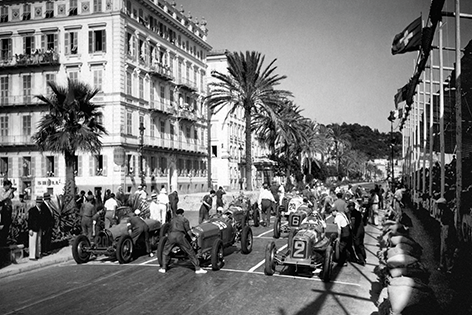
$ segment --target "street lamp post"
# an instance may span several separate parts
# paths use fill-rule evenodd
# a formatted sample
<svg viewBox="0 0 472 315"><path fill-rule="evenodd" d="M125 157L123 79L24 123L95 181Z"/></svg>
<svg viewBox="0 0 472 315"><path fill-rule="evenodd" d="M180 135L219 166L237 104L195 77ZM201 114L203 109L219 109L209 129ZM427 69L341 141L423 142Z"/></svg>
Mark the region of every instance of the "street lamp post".
<svg viewBox="0 0 472 315"><path fill-rule="evenodd" d="M141 121L139 129L140 133L140 142L139 146L140 162L140 171L141 185L144 185L145 183L145 174L143 166L143 156L144 138L144 132L145 128L143 123Z"/></svg>
<svg viewBox="0 0 472 315"><path fill-rule="evenodd" d="M243 146L242 148L241 144L238 149L239 151L239 180L240 190L243 190L243 182L244 184L243 176L242 159Z"/></svg>

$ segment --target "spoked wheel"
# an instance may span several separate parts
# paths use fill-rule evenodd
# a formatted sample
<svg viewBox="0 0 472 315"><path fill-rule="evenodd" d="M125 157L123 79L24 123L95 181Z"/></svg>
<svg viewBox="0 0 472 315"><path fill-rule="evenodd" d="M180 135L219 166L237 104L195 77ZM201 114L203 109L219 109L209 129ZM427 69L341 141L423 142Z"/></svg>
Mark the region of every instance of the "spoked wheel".
<svg viewBox="0 0 472 315"><path fill-rule="evenodd" d="M89 239L84 235L81 235L77 236L73 243L72 250L74 260L79 264L86 263L89 261L91 254L92 253L87 250L89 249L91 244Z"/></svg>
<svg viewBox="0 0 472 315"><path fill-rule="evenodd" d="M275 272L275 266L276 268L275 259L276 249L274 240L273 242L268 243L265 250L265 262L264 273L267 275L272 276Z"/></svg>
<svg viewBox="0 0 472 315"><path fill-rule="evenodd" d="M252 230L249 226L245 226L242 231L241 240L241 250L243 254L248 254L252 251L253 243L253 235Z"/></svg>
<svg viewBox="0 0 472 315"><path fill-rule="evenodd" d="M221 240L222 239L216 239L213 244L212 246L211 253L211 258L212 270L216 271L221 269L223 267L224 263L224 259L223 244Z"/></svg>
<svg viewBox="0 0 472 315"><path fill-rule="evenodd" d="M277 239L280 238L281 228L281 221L280 217L276 217L274 221L273 230L273 238Z"/></svg>
<svg viewBox="0 0 472 315"><path fill-rule="evenodd" d="M128 235L122 235L119 240L117 244L116 253L116 257L120 264L123 264L128 263L132 260L133 254L134 246L132 238Z"/></svg>
<svg viewBox="0 0 472 315"><path fill-rule="evenodd" d="M325 282L329 282L331 278L333 265L333 249L332 245L328 245L328 247L326 248L324 260L323 273L323 281Z"/></svg>

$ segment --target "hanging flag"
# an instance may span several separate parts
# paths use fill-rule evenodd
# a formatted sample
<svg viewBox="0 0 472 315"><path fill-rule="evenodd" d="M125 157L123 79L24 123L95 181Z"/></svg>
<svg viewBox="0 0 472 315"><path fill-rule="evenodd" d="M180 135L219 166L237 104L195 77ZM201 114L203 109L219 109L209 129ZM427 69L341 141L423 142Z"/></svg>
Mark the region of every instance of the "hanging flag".
<svg viewBox="0 0 472 315"><path fill-rule="evenodd" d="M406 96L408 85L407 83L406 85L401 88L397 90L397 92L394 97L395 108L397 109L398 108L398 104L406 100Z"/></svg>
<svg viewBox="0 0 472 315"><path fill-rule="evenodd" d="M405 28L403 32L400 33L395 36L393 41L391 51L393 55L406 53L407 52L419 50L422 40L422 18L421 16L415 20Z"/></svg>

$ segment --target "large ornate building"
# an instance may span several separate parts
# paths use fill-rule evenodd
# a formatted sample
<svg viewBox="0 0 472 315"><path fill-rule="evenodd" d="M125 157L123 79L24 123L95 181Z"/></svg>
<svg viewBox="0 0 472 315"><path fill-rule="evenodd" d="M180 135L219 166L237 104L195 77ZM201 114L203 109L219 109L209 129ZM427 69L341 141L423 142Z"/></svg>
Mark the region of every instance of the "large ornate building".
<svg viewBox="0 0 472 315"><path fill-rule="evenodd" d="M102 138L103 146L101 155L92 155L87 152L78 152L75 170L78 189L95 191L109 189L116 191L119 185L132 192L140 182L146 183L148 192L163 186L183 192L207 191L207 111L203 101L206 91L206 57L211 48L206 41L207 33L206 22L194 19L181 8L162 0L86 0L24 1L2 0L0 7L0 177L11 179L21 192L29 186L32 195L47 192L61 194L65 179L65 163L62 155L50 152L39 153L31 139L41 118L48 109L34 95L52 93L46 82L52 81L65 86L68 79L82 81L101 90L92 102L103 106L103 123L109 133Z"/></svg>

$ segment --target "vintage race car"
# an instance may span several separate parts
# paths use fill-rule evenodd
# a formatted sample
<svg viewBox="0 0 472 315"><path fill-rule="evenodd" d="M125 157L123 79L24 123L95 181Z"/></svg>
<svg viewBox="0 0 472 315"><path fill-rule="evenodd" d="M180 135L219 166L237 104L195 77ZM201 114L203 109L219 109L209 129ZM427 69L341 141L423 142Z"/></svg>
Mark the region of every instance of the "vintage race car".
<svg viewBox="0 0 472 315"><path fill-rule="evenodd" d="M202 265L206 264L210 262L213 270L220 270L224 264L224 248L231 246L238 242L241 242L241 253L248 254L252 251L253 241L253 235L251 227L247 223L246 216L246 212L241 209L232 210L228 209L221 215L214 215L209 220L198 225L191 229L197 240L190 243ZM165 234L160 241L158 247L157 254L161 267L163 264L162 257L164 248L168 238ZM185 259L187 257L186 253L182 251L178 245L172 248L170 255L171 258ZM168 228L166 224L164 229Z"/></svg>
<svg viewBox="0 0 472 315"><path fill-rule="evenodd" d="M333 264L334 242L335 236L327 236L325 233L326 226L320 216L316 212L311 215L301 224L291 240L289 238L287 250L278 253L274 240L268 243L265 250L265 258L264 273L267 275L274 275L277 265L283 265L291 267L296 273L300 268L318 269L322 269L322 280L329 283L331 277Z"/></svg>
<svg viewBox="0 0 472 315"><path fill-rule="evenodd" d="M303 199L297 196L297 197L291 199L289 203L288 211L283 212L281 216L276 216L274 220L273 231L273 237L277 239L281 236L281 233L288 233L290 238L300 226L302 222L312 210L307 206L303 204ZM286 224L282 224L282 217L284 216L288 219Z"/></svg>
<svg viewBox="0 0 472 315"><path fill-rule="evenodd" d="M144 234L140 235L136 243L134 243L132 237L128 234L127 217L121 219L119 224L113 226L100 232L91 240L86 236L82 235L77 236L72 245L72 252L74 260L79 264L86 263L90 260L91 255L105 255L112 258L116 258L121 264L128 263L134 259L137 255L145 249ZM149 228L149 240L152 248L157 248L161 225L159 221L148 219L144 219Z"/></svg>
<svg viewBox="0 0 472 315"><path fill-rule="evenodd" d="M250 199L242 193L237 197L233 197L233 199L227 208L233 211L238 210L244 210L246 214L246 220L248 224L252 219L254 227L258 227L260 222L260 211L257 202L251 204Z"/></svg>

